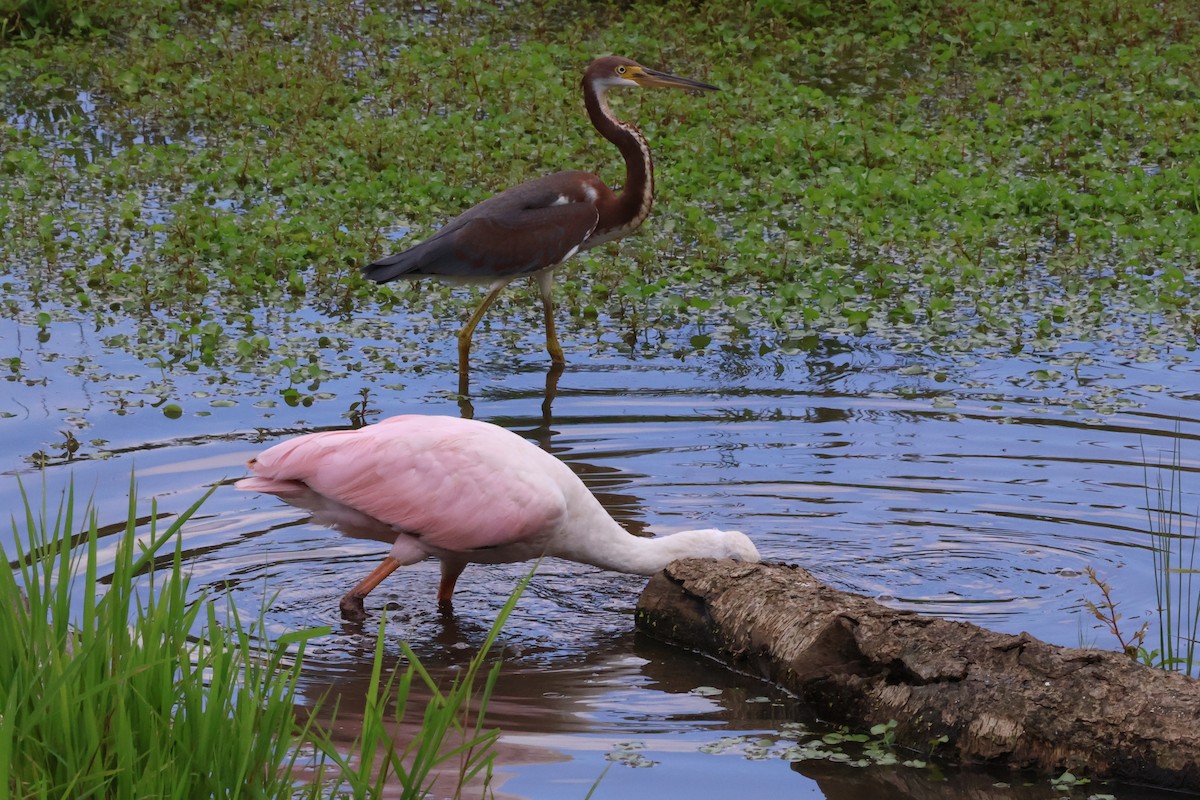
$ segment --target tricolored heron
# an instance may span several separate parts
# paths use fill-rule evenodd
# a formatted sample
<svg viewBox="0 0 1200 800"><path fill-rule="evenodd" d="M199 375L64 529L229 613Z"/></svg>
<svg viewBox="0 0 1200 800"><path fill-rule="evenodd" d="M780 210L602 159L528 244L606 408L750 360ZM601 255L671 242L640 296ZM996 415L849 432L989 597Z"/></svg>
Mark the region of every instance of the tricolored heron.
<svg viewBox="0 0 1200 800"><path fill-rule="evenodd" d="M458 577L469 563L507 563L552 556L632 574L651 575L679 558L730 558L753 563L760 559L754 544L743 532L703 529L652 538L637 537L620 526L566 464L515 433L489 423L446 416L398 416L359 429L317 432L288 439L266 450L248 462L254 476L238 481L238 489L275 494L290 504L313 511L313 519L357 536L392 542L392 550L380 565L345 595L339 605L344 619L363 620L365 595L399 567L434 557L441 561L442 577L437 594L440 606L449 607Z"/></svg>
<svg viewBox="0 0 1200 800"><path fill-rule="evenodd" d="M505 286L522 275L532 276L538 283L543 303L548 352L556 365L566 362L554 328L551 270L576 253L630 235L647 217L652 206L654 184L652 156L645 138L635 126L614 117L605 96L614 87L657 87L716 91L716 86L650 69L624 57L608 56L593 60L584 73L582 84L587 114L599 133L618 147L626 163L626 180L620 193L615 192L595 174L581 171L564 171L517 185L481 202L444 225L435 235L404 251L366 265L363 275L379 284L403 277L435 276L490 283L488 292L458 334L460 393L465 394L468 383L468 360L473 332L485 312Z"/></svg>

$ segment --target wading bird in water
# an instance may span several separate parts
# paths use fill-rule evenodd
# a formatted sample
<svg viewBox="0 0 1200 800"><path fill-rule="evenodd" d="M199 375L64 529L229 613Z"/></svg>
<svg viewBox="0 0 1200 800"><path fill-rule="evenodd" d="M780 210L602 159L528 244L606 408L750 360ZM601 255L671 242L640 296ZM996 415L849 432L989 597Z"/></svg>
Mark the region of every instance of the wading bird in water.
<svg viewBox="0 0 1200 800"><path fill-rule="evenodd" d="M449 608L457 579L468 563L507 563L552 556L631 574L651 575L678 558L703 557L758 561L759 555L751 540L741 532L712 529L685 531L658 538L635 537L620 526L566 464L515 433L490 423L444 416L405 415L353 430L327 431L298 436L271 447L247 463L254 476L238 481L238 489L274 494L289 503L312 511L315 520L355 535L395 542L384 561L340 600L341 615L348 620L364 620L363 598L396 569L434 556L442 562L438 604Z"/></svg>
<svg viewBox="0 0 1200 800"><path fill-rule="evenodd" d="M543 303L548 351L555 365L566 362L555 332L552 299L552 269L576 253L629 235L647 218L652 205L654 186L652 157L646 139L634 125L615 118L605 96L613 87L661 87L691 90L717 90L715 86L646 68L627 58L611 56L596 59L586 69L582 82L586 110L597 131L618 147L626 163L626 181L618 195L595 174L581 171L564 171L514 186L484 201L449 221L432 237L400 253L377 260L364 268L365 277L380 284L402 277L435 276L490 284L488 292L458 334L459 378L460 394L467 394L469 353L473 333L481 318L503 288L519 276L530 275L537 281Z"/></svg>

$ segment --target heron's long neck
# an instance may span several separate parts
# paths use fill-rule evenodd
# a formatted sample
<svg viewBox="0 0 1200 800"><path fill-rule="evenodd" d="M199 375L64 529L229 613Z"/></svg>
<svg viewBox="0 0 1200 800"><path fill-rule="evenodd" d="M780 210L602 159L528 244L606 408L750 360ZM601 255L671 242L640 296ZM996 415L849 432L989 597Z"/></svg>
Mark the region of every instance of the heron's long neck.
<svg viewBox="0 0 1200 800"><path fill-rule="evenodd" d="M617 146L626 163L626 179L620 194L601 199L599 204L600 218L595 232L588 242L589 247L627 235L639 226L651 212L654 188L653 163L651 153L645 138L634 125L616 119L609 108L604 88L598 89L591 83L585 82L584 90L586 107L591 121L600 134Z"/></svg>

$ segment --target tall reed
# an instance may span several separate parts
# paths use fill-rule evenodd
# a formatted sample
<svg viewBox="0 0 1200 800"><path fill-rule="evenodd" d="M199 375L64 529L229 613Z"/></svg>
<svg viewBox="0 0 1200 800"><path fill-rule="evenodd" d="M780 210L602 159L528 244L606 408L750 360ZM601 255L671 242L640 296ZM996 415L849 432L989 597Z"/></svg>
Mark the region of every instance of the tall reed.
<svg viewBox="0 0 1200 800"><path fill-rule="evenodd" d="M73 486L51 513L44 500L35 510L23 488L24 520L12 519L16 553L0 552L10 568L0 570L0 750L0 798L254 798L378 797L399 784L402 798L423 797L437 768L453 764L459 789L472 778L490 779L496 731L484 731L482 718L500 665L491 668L481 690L475 680L529 576L511 597L464 675L444 692L405 644L408 666L383 680L384 622L376 648L372 687L360 737L349 753L340 752L312 712L303 723L297 715L297 686L308 641L329 631L325 627L286 634L271 643L255 634L263 619L247 627L231 604L222 612L210 598L189 599L189 580L183 568L180 531L206 498L202 498L163 528L156 504L145 522L138 519L132 477L128 518L116 546L111 576L100 576L98 567L102 536L89 504L82 533L74 533L78 518ZM400 721L411 708L415 680L430 691L419 732L408 742L397 741L389 720ZM304 742L315 748L313 763L301 763Z"/></svg>
<svg viewBox="0 0 1200 800"><path fill-rule="evenodd" d="M1197 565L1197 542L1200 537L1200 515L1184 511L1183 473L1179 440L1175 438L1169 463L1164 465L1160 459L1152 482L1149 464L1143 452L1148 523L1151 538L1158 616L1159 650L1150 654L1150 659L1164 668L1194 674L1199 666L1197 647L1200 630L1200 581L1195 580L1200 571Z"/></svg>
<svg viewBox="0 0 1200 800"><path fill-rule="evenodd" d="M0 652L0 783L6 796L91 798L194 797L252 798L292 796L295 787L290 776L298 751L293 745L299 727L292 701L305 642L319 630L294 634L269 647L260 645L231 610L224 620L210 600L189 601L179 532L204 498L160 529L158 507L152 505L147 534L137 537L138 515L131 485L129 513L118 542L110 578L98 576L99 533L95 512L87 511L83 536L73 536L76 520L74 489L69 489L52 517L44 504L35 515L26 495L24 528L14 520L15 557L3 552L12 569L0 571L0 639L7 644ZM72 614L73 600L82 600L82 611ZM292 644L298 649L295 659L286 652ZM200 622L205 635L195 635Z"/></svg>
<svg viewBox="0 0 1200 800"><path fill-rule="evenodd" d="M399 783L403 800L414 800L428 796L440 775L454 777L453 798L459 798L469 782L478 779L481 793L490 784L498 730L485 730L484 715L502 665L497 661L489 670L480 689L475 684L502 627L531 578L532 571L523 578L505 604L481 646L461 676L444 692L406 642L400 642L407 664L384 681L382 672L386 619L381 620L361 733L347 756L326 741L318 744L323 754L338 772L337 796L361 800L382 796L391 782ZM417 680L429 694L418 733L402 746L389 730L389 719L398 723L408 716ZM438 794L447 796L447 787L441 786Z"/></svg>

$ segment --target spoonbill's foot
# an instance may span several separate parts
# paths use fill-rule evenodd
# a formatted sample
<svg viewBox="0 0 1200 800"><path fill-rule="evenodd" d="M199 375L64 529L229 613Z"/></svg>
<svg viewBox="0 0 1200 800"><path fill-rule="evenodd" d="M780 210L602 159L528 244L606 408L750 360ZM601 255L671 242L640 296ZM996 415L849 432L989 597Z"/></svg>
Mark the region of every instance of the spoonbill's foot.
<svg viewBox="0 0 1200 800"><path fill-rule="evenodd" d="M340 601L339 606L342 618L347 621L358 622L364 621L367 616L365 612L363 598L351 592L344 596Z"/></svg>

